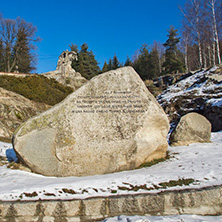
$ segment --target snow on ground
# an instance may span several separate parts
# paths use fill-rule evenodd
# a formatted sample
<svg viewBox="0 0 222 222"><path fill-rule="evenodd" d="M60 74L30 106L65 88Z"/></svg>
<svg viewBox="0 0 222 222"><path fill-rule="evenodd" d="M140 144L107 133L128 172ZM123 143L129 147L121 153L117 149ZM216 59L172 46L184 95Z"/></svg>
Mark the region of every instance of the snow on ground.
<svg viewBox="0 0 222 222"><path fill-rule="evenodd" d="M222 107L222 98L218 98L220 99L212 99L208 100L208 103L212 105L213 106Z"/></svg>
<svg viewBox="0 0 222 222"><path fill-rule="evenodd" d="M206 216L188 215L176 215L172 216L146 216L148 217L142 216L120 216L112 218L108 218L103 221L104 222L221 222L222 220L222 216Z"/></svg>
<svg viewBox="0 0 222 222"><path fill-rule="evenodd" d="M6 153L5 155L6 150L12 148L12 144L6 143L4 143L0 141L0 156L2 157L6 157Z"/></svg>
<svg viewBox="0 0 222 222"><path fill-rule="evenodd" d="M222 96L222 82L215 84L211 81L213 80L208 81L204 78L207 76L211 73L213 73L218 67L214 66L216 67L210 68L212 69L202 71L198 71L192 75L177 82L177 83L170 86L163 93L159 95L157 99L160 104L167 102L169 103L172 99L177 98L180 96L191 95L193 96L190 98L198 97L202 96L208 98L217 98L217 101L213 101L217 103L217 105L221 105L222 101L222 98L218 98ZM212 104L213 100L211 100Z"/></svg>
<svg viewBox="0 0 222 222"><path fill-rule="evenodd" d="M216 133L212 133L212 139L213 143L193 144L189 146L177 147L169 147L169 155L172 157L165 161L157 164L150 167L127 171L103 175L99 175L83 177L48 177L32 173L19 170L8 169L6 165L0 167L0 200L16 200L61 199L71 199L84 198L96 196L106 196L123 194L142 193L152 193L166 190L190 188L199 188L214 185L222 185L222 131ZM167 184L171 181L187 181L189 185L175 185L171 188ZM11 144L0 143L1 156L3 151L7 148L11 148Z"/></svg>

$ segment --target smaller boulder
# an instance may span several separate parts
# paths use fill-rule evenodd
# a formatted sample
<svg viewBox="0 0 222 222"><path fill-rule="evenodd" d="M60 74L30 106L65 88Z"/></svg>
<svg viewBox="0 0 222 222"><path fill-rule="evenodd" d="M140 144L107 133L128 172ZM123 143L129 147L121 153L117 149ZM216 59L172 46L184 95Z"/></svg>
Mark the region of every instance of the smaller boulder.
<svg viewBox="0 0 222 222"><path fill-rule="evenodd" d="M170 142L171 146L185 146L194 143L206 143L210 142L211 134L211 123L203 116L197 113L188 113L181 118L177 126L170 136Z"/></svg>

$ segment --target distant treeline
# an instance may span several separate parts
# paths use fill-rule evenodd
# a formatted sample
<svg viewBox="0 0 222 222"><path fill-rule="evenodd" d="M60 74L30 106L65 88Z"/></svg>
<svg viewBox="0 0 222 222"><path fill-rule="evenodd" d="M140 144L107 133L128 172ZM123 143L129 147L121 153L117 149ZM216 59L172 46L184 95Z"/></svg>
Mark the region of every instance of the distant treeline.
<svg viewBox="0 0 222 222"><path fill-rule="evenodd" d="M92 51L88 49L88 45L84 43L79 50L77 45L71 43L70 48L78 54L78 60L74 61L72 65L74 69L82 74L85 78L89 79L96 75L106 71L115 69L122 66L133 66L142 79L153 79L161 75L171 73L185 72L215 65L221 63L222 45L222 7L221 0L194 0L196 1L187 0L184 6L179 8L183 17L179 33L172 25L168 30L167 39L165 43L155 42L151 45L144 43L135 53L131 58L128 55L125 62L120 62L116 54L107 61L105 61L101 70L96 59ZM18 18L14 20L10 19L6 19L0 16L0 71L12 72L29 73L35 69L36 59L35 49L33 43L39 40L35 35L37 28L30 23L27 23L24 19Z"/></svg>

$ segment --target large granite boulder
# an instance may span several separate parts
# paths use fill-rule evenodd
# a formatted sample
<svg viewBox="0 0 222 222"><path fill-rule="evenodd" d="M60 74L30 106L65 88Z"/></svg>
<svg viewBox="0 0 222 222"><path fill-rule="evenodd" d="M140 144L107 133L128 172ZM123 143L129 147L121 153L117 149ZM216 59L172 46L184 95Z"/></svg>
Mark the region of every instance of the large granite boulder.
<svg viewBox="0 0 222 222"><path fill-rule="evenodd" d="M20 159L35 172L45 175L56 176L80 176L110 173L123 170L129 170L138 167L143 163L159 158L165 157L168 145L166 137L169 129L169 124L167 116L156 100L148 90L139 76L132 67L124 67L119 69L107 72L97 76L90 80L86 84L70 95L62 102L53 107L47 111L29 120L19 128L14 136L14 147Z"/></svg>
<svg viewBox="0 0 222 222"><path fill-rule="evenodd" d="M177 126L170 136L170 142L172 146L183 146L188 145L194 143L206 143L210 142L211 134L211 123L203 116L197 113L192 112L185 115L181 118Z"/></svg>

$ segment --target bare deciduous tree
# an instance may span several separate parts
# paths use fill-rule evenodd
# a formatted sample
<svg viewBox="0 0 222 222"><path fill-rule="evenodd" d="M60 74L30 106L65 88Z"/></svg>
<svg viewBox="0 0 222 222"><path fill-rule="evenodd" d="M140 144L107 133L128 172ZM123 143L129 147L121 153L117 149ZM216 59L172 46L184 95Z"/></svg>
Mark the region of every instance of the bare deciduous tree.
<svg viewBox="0 0 222 222"><path fill-rule="evenodd" d="M210 11L211 17L211 19L208 19L211 21L211 25L213 40L213 49L217 52L213 52L213 55L214 57L216 53L218 63L220 64L221 62L220 50L218 34L218 30L216 16L216 7L217 1L215 0L206 0L206 4ZM221 7L220 5L218 6Z"/></svg>
<svg viewBox="0 0 222 222"><path fill-rule="evenodd" d="M16 32L16 25L15 20L9 19L5 19L1 18L0 25L1 25L0 34L1 35L3 44L5 49L5 68L9 73L11 70L11 64L10 64L13 46L15 42Z"/></svg>
<svg viewBox="0 0 222 222"><path fill-rule="evenodd" d="M192 53L192 59L196 58L195 54L194 56L196 45L198 49L198 55L199 65L195 68L201 67L205 67L221 63L220 40L219 36L220 26L222 22L222 16L221 9L222 5L220 0L187 0L187 1L184 7L180 7L181 12L184 16L182 27L183 44L184 48L185 58L185 62L189 70L197 62L189 61Z"/></svg>
<svg viewBox="0 0 222 222"><path fill-rule="evenodd" d="M203 18L202 13L203 4L202 0L189 0L185 5L184 9L180 7L180 9L183 14L185 19L183 23L184 29L186 32L190 33L190 37L191 37L191 35L195 42L196 41L198 45L199 59L199 66L201 67L203 66L202 49L201 41L202 19Z"/></svg>
<svg viewBox="0 0 222 222"><path fill-rule="evenodd" d="M35 61L35 57L33 53L34 46L32 42L39 41L39 38L34 37L37 30L35 26L31 23L29 23L19 17L14 20L12 19L6 19L0 16L0 37L4 51L4 55L0 55L4 57L4 67L0 67L3 71L10 72L15 71L15 67L17 67L18 71L23 68L23 72L28 72L34 69L34 68L31 64ZM24 70L24 63L26 63L26 70Z"/></svg>
<svg viewBox="0 0 222 222"><path fill-rule="evenodd" d="M158 60L159 66L159 70L161 74L162 72L162 66L164 62L165 50L163 44L161 42L157 42L155 40L152 47L156 49L158 52L159 62Z"/></svg>

